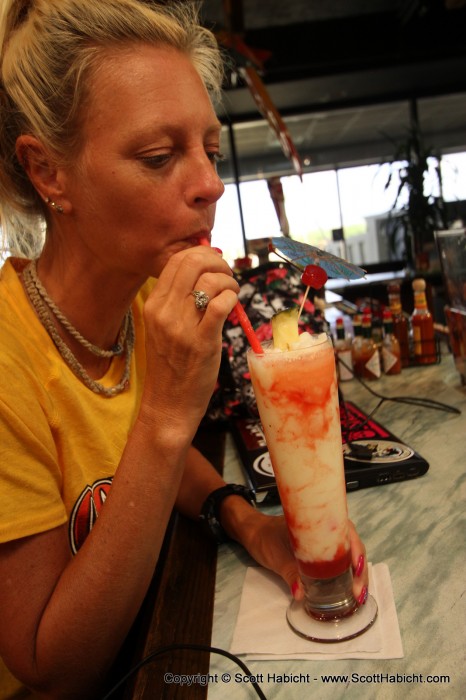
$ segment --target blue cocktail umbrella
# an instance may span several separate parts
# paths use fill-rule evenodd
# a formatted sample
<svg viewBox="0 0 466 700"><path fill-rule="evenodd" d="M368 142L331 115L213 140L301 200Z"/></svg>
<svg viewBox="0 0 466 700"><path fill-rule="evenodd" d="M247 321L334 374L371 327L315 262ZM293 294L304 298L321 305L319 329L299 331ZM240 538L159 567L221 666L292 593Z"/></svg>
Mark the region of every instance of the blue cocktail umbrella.
<svg viewBox="0 0 466 700"><path fill-rule="evenodd" d="M367 271L345 260L311 245L299 242L287 237L273 237L271 247L280 257L286 258L289 263L303 271L309 265L315 265L321 267L327 273L328 277L339 278L344 278L348 280L363 278Z"/></svg>

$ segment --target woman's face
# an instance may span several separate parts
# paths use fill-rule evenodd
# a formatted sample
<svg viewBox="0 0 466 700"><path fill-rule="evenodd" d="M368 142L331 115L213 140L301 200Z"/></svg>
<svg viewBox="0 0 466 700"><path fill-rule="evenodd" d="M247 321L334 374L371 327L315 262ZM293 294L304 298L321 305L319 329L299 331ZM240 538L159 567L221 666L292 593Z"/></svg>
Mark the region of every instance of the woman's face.
<svg viewBox="0 0 466 700"><path fill-rule="evenodd" d="M209 237L213 226L216 202L225 189L216 172L216 162L219 152L220 126L203 83L188 57L176 50L142 45L114 53L103 60L91 79L89 103L85 113L83 146L77 161L66 173L67 195L72 205L74 254L82 254L107 269L145 277L159 274L170 255L198 243L200 238Z"/></svg>

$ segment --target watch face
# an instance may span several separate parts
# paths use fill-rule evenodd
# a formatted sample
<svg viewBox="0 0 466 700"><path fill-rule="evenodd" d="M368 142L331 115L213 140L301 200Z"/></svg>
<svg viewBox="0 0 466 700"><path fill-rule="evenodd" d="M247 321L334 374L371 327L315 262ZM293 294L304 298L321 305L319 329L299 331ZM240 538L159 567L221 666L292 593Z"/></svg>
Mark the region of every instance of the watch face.
<svg viewBox="0 0 466 700"><path fill-rule="evenodd" d="M210 516L207 521L210 529L215 535L217 537L221 536L219 537L225 536L225 534L222 527L219 522L214 515Z"/></svg>
<svg viewBox="0 0 466 700"><path fill-rule="evenodd" d="M233 484L229 484L211 493L203 505L200 517L206 525L211 534L214 536L218 543L226 542L230 539L225 532L219 521L219 511L222 501L227 497L231 495L240 495L252 505L255 501L254 493L251 490L244 486Z"/></svg>

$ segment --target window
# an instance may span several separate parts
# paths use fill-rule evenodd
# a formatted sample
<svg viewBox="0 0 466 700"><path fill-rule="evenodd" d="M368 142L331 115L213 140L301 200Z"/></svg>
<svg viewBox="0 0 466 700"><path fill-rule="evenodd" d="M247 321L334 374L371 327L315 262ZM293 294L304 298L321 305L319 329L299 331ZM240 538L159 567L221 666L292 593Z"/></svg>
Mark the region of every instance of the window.
<svg viewBox="0 0 466 700"><path fill-rule="evenodd" d="M446 202L454 202L458 200L466 201L466 152L462 152L443 155L441 161L442 186L443 196Z"/></svg>
<svg viewBox="0 0 466 700"><path fill-rule="evenodd" d="M385 104L343 108L286 117L285 122L303 160L305 172L302 182L294 173L291 163L284 157L277 139L264 119L234 124L229 132L225 126L222 147L228 158L219 167L219 172L226 184L226 192L218 204L214 240L230 262L245 254L244 238L248 241L275 236L281 231L279 221L267 184L268 177L280 177L285 199L284 203L291 237L342 255L341 244L333 242L333 230L343 228L345 238L345 256L357 264L368 264L395 260L403 253L391 251L386 234L386 221L392 211L399 185L398 172L403 163L388 164L408 133L412 116L412 104L405 100ZM425 142L436 153L441 153L442 194L446 203L448 220L466 219L466 163L464 121L466 92L417 100L419 119ZM240 216L230 142L230 135L235 139L244 228ZM429 177L425 181L426 191L435 196L441 194L436 174L437 160L432 158ZM400 196L396 207L402 207L407 202Z"/></svg>
<svg viewBox="0 0 466 700"><path fill-rule="evenodd" d="M368 165L338 170L338 177L342 217L346 248L344 253L346 258L352 262L361 265L389 261L393 256L385 231L385 223L396 199L399 183L398 171L401 164L396 163L392 166L387 163L378 165ZM405 202L400 199L397 206L402 206ZM331 252L338 254L337 249Z"/></svg>

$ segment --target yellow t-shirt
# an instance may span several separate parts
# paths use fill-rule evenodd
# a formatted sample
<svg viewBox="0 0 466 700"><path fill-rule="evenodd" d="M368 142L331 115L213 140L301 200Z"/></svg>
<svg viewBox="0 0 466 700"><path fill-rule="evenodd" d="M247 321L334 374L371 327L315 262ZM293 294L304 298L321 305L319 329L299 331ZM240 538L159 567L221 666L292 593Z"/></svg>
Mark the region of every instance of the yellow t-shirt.
<svg viewBox="0 0 466 700"><path fill-rule="evenodd" d="M26 262L11 258L0 269L0 543L32 535L68 523L70 548L75 553L82 544L103 505L138 409L145 372L145 351L142 306L155 280L150 280L141 290L133 305L136 341L131 364L130 386L126 391L112 398L106 398L91 391L74 374L64 361L31 306L17 275ZM19 696L12 694L20 688L0 661L0 700ZM114 358L107 374L99 382L112 387L120 381L124 368L124 358Z"/></svg>

